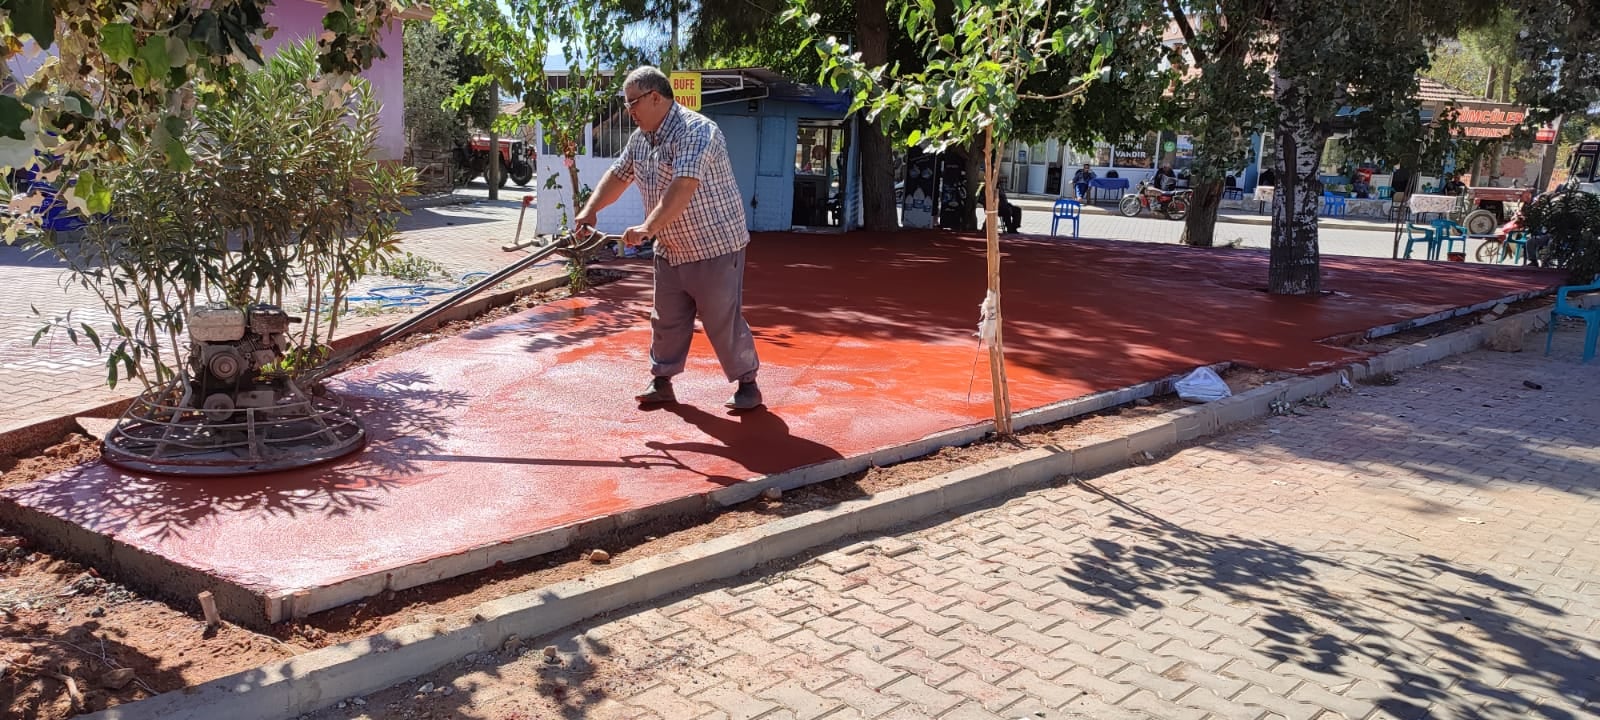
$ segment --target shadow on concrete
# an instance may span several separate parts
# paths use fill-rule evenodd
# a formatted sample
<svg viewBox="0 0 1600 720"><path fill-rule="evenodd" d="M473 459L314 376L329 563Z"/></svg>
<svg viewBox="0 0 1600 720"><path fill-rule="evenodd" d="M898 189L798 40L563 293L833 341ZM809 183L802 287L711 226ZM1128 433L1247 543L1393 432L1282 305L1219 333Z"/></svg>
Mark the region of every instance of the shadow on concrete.
<svg viewBox="0 0 1600 720"><path fill-rule="evenodd" d="M764 407L738 414L717 415L691 405L675 403L657 409L677 416L718 442L688 442L670 443L649 440L645 444L652 454L628 456L628 458L648 462L659 458L665 464L701 475L711 482L726 486L745 482L749 476L738 477L695 470L692 455L707 456L731 460L756 476L772 475L831 460L843 459L843 455L828 445L793 435L781 416Z"/></svg>
<svg viewBox="0 0 1600 720"><path fill-rule="evenodd" d="M367 432L367 449L352 458L292 471L233 477L197 477L123 474L94 463L67 470L52 482L31 484L15 492L13 502L52 514L72 518L74 523L110 537L135 530L142 540L159 543L178 539L213 515L240 513L265 516L336 516L360 513L381 507L385 494L417 470L418 459L436 452L453 427L446 419L451 409L471 399L466 392L431 388L428 374L421 372L390 372L346 388Z"/></svg>
<svg viewBox="0 0 1600 720"><path fill-rule="evenodd" d="M1083 481L1078 485L1117 506L1108 517L1112 527L1141 536L1134 544L1097 537L1088 551L1067 564L1058 580L1097 601L1091 609L1116 616L1166 608L1164 594L1175 588L1202 587L1221 593L1229 604L1252 616L1242 625L1265 639L1254 647L1272 661L1293 664L1308 671L1351 680L1376 675L1387 696L1372 701L1396 718L1479 717L1486 702L1522 716L1569 720L1576 715L1541 703L1531 685L1543 686L1581 707L1600 681L1600 659L1581 651L1593 641L1548 625L1566 614L1517 581L1429 554L1406 555L1377 552L1308 552L1276 541L1206 533L1177 525ZM1463 677L1455 686L1441 686L1424 663ZM1517 677L1518 683L1487 684L1479 678ZM1324 583L1326 577L1359 578L1341 581L1342 592ZM1347 591L1351 584L1365 588L1364 594ZM1354 671L1348 666L1358 661L1367 667Z"/></svg>

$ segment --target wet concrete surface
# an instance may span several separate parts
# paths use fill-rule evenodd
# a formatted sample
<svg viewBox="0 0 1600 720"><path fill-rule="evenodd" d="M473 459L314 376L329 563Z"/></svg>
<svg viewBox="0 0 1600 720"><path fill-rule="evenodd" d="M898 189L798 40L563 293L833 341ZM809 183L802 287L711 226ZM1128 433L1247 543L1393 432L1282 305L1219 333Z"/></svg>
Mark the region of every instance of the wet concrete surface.
<svg viewBox="0 0 1600 720"><path fill-rule="evenodd" d="M519 538L700 494L744 480L902 443L991 417L989 374L974 333L986 281L982 238L925 232L837 235L762 234L754 238L746 280L746 315L757 336L767 410L733 416L720 405L732 392L702 335L696 338L687 372L676 380L679 405L641 411L631 399L648 379L650 272L644 262L618 263L634 274L583 295L531 310L346 372L332 384L362 414L371 442L361 454L334 464L271 475L222 479L135 478L103 465L87 466L6 491L5 497L31 514L52 517L270 599L452 558L453 573ZM1267 369L1302 371L1359 358L1361 353L1316 341L1557 284L1559 276L1520 269L1456 264L1324 257L1324 297L1286 298L1266 294L1267 254L1250 250L1207 250L1105 241L1007 238L1001 288L1013 408L1019 411L1224 360Z"/></svg>

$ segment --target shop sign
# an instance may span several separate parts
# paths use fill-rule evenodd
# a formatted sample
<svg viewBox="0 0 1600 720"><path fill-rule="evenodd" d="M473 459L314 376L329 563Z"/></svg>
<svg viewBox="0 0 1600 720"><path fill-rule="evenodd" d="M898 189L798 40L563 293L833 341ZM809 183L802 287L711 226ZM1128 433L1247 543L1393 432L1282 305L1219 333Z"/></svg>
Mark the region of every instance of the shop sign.
<svg viewBox="0 0 1600 720"><path fill-rule="evenodd" d="M1460 106L1457 111L1456 120L1459 135L1469 138L1484 139L1501 139L1509 136L1512 129L1522 124L1526 116L1526 109L1498 104L1481 104L1467 103Z"/></svg>
<svg viewBox="0 0 1600 720"><path fill-rule="evenodd" d="M697 72L672 72L670 77L675 101L686 108L695 111L701 110L701 75Z"/></svg>

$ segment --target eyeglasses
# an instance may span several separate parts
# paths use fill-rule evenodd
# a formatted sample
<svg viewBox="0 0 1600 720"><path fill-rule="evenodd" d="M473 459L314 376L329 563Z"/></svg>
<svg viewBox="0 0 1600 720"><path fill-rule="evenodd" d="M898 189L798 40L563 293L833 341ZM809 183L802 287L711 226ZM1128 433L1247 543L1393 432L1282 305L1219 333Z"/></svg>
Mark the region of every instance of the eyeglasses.
<svg viewBox="0 0 1600 720"><path fill-rule="evenodd" d="M632 98L624 97L624 104L627 109L632 110L636 105L654 92L655 91L648 91Z"/></svg>

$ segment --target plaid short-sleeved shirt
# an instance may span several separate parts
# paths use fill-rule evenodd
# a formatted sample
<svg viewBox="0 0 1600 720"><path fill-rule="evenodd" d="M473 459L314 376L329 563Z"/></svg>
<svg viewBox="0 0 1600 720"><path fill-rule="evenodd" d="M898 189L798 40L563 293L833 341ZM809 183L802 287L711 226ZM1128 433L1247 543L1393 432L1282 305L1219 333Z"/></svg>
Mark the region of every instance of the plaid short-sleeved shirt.
<svg viewBox="0 0 1600 720"><path fill-rule="evenodd" d="M724 136L716 123L675 103L654 134L635 129L619 159L611 167L611 172L621 180L634 182L642 196L647 214L659 204L672 180L682 177L697 178L699 185L683 213L665 227L656 230L657 252L673 266L707 259L738 251L749 243L742 198L733 174Z"/></svg>

